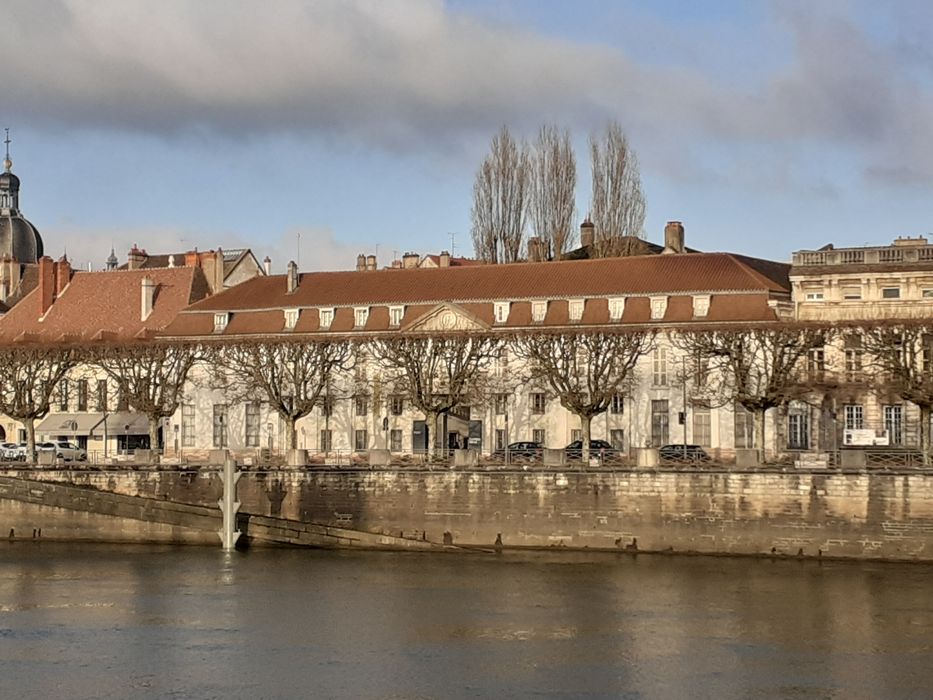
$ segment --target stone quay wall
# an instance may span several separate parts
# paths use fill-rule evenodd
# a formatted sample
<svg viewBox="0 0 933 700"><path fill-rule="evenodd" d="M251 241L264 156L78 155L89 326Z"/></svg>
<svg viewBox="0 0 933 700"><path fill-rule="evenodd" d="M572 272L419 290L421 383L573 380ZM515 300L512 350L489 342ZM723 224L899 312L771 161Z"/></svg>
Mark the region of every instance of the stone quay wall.
<svg viewBox="0 0 933 700"><path fill-rule="evenodd" d="M933 472L890 473L806 471L781 472L689 471L486 472L480 471L246 471L237 486L241 512L465 546L541 547L768 555L933 561ZM221 492L219 475L207 472L137 471L110 472L34 470L16 472L21 478L63 482L91 489L215 508ZM0 498L0 529L12 502Z"/></svg>

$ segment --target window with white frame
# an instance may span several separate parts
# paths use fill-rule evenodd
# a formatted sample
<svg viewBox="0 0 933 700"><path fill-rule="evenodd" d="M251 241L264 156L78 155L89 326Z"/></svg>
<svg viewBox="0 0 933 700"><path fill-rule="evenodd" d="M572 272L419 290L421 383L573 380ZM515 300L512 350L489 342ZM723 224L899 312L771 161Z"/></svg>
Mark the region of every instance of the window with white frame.
<svg viewBox="0 0 933 700"><path fill-rule="evenodd" d="M653 370L653 386L667 386L668 382L668 352L666 347L657 347L653 352L652 358Z"/></svg>
<svg viewBox="0 0 933 700"><path fill-rule="evenodd" d="M228 325L230 313L226 312L214 313L214 331L217 332L224 330Z"/></svg>
<svg viewBox="0 0 933 700"><path fill-rule="evenodd" d="M864 428L864 409L862 405L856 404L849 404L844 406L844 412L845 428L851 430L859 430Z"/></svg>
<svg viewBox="0 0 933 700"><path fill-rule="evenodd" d="M576 300L570 300L568 303L568 313L570 321L581 321L584 309L584 300L578 299Z"/></svg>
<svg viewBox="0 0 933 700"><path fill-rule="evenodd" d="M369 307L354 307L354 324L356 328L361 328L365 326L367 322L369 313Z"/></svg>
<svg viewBox="0 0 933 700"><path fill-rule="evenodd" d="M358 429L354 431L354 449L358 452L365 451L368 447L368 433L366 429Z"/></svg>
<svg viewBox="0 0 933 700"><path fill-rule="evenodd" d="M532 321L536 323L540 323L544 321L547 313L547 301L532 301Z"/></svg>
<svg viewBox="0 0 933 700"><path fill-rule="evenodd" d="M533 414L544 414L546 407L546 397L544 393L540 392L534 392L530 394L531 412Z"/></svg>
<svg viewBox="0 0 933 700"><path fill-rule="evenodd" d="M824 300L824 292L821 290L813 290L811 291L807 291L805 295L805 301L820 301Z"/></svg>
<svg viewBox="0 0 933 700"><path fill-rule="evenodd" d="M609 315L610 321L620 321L624 313L625 305L625 297L619 298L610 298L608 302Z"/></svg>
<svg viewBox="0 0 933 700"><path fill-rule="evenodd" d="M404 408L404 397L401 395L393 395L389 397L389 411L391 415L396 416L402 415Z"/></svg>
<svg viewBox="0 0 933 700"><path fill-rule="evenodd" d="M405 310L405 306L389 306L389 326L396 327L400 326Z"/></svg>
<svg viewBox="0 0 933 700"><path fill-rule="evenodd" d="M245 409L245 445L248 447L259 447L260 443L260 404L257 400L246 404Z"/></svg>
<svg viewBox="0 0 933 700"><path fill-rule="evenodd" d="M667 400L651 400L651 440L652 446L659 447L669 443L669 404Z"/></svg>
<svg viewBox="0 0 933 700"><path fill-rule="evenodd" d="M709 402L698 401L693 404L692 409L692 443L707 447L711 445L711 414Z"/></svg>
<svg viewBox="0 0 933 700"><path fill-rule="evenodd" d="M369 395L357 395L355 398L355 414L359 417L363 417L368 415L369 399Z"/></svg>
<svg viewBox="0 0 933 700"><path fill-rule="evenodd" d="M619 451L625 451L625 436L624 429L611 429L609 432L609 441L613 448Z"/></svg>
<svg viewBox="0 0 933 700"><path fill-rule="evenodd" d="M651 320L659 320L664 318L666 311L668 299L665 295L662 297L650 297Z"/></svg>
<svg viewBox="0 0 933 700"><path fill-rule="evenodd" d="M734 405L734 447L738 449L750 449L755 447L755 419L754 414L741 404L737 402Z"/></svg>
<svg viewBox="0 0 933 700"><path fill-rule="evenodd" d="M624 410L624 395L616 393L612 396L610 406L610 412L614 415L619 415L623 414Z"/></svg>
<svg viewBox="0 0 933 700"><path fill-rule="evenodd" d="M321 308L319 311L319 325L321 329L329 329L333 322L334 318L334 308Z"/></svg>
<svg viewBox="0 0 933 700"><path fill-rule="evenodd" d="M212 443L214 448L223 448L227 446L226 433L226 424L227 408L225 404L213 404L213 438Z"/></svg>
<svg viewBox="0 0 933 700"><path fill-rule="evenodd" d="M693 298L693 313L694 317L706 317L708 314L710 306L710 295L695 295Z"/></svg>
<svg viewBox="0 0 933 700"><path fill-rule="evenodd" d="M327 453L332 450L332 430L328 429L320 429L319 447L319 451Z"/></svg>
<svg viewBox="0 0 933 700"><path fill-rule="evenodd" d="M495 429L495 449L500 451L505 449L506 443L506 434L504 429Z"/></svg>
<svg viewBox="0 0 933 700"><path fill-rule="evenodd" d="M507 414L508 408L508 393L499 393L495 395L494 404L494 410L496 415L502 415Z"/></svg>
<svg viewBox="0 0 933 700"><path fill-rule="evenodd" d="M804 450L809 449L810 443L810 431L809 408L807 404L799 401L794 401L790 403L788 410L788 428L787 432L788 442L788 449L797 450Z"/></svg>
<svg viewBox="0 0 933 700"><path fill-rule="evenodd" d="M843 286L841 290L843 300L862 300L862 295L861 286Z"/></svg>
<svg viewBox="0 0 933 700"><path fill-rule="evenodd" d="M182 405L181 418L181 435L182 447L195 447L195 407L193 403L185 403Z"/></svg>
<svg viewBox="0 0 933 700"><path fill-rule="evenodd" d="M297 324L299 317L299 309L285 309L284 314L285 328L290 330L295 328Z"/></svg>
<svg viewBox="0 0 933 700"><path fill-rule="evenodd" d="M496 323L505 323L508 319L510 307L510 302L494 302L494 319Z"/></svg>
<svg viewBox="0 0 933 700"><path fill-rule="evenodd" d="M392 429L390 432L390 451L394 452L398 452L402 451L402 429Z"/></svg>
<svg viewBox="0 0 933 700"><path fill-rule="evenodd" d="M883 413L885 430L888 435L890 445L902 445L904 440L904 426L903 405L899 404L883 406Z"/></svg>

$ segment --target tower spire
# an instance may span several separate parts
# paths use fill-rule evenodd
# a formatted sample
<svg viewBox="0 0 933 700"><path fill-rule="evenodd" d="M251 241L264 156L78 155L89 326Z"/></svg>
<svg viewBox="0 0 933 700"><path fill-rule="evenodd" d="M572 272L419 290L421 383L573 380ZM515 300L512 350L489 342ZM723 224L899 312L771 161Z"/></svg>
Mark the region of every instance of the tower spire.
<svg viewBox="0 0 933 700"><path fill-rule="evenodd" d="M9 132L11 131L7 126L5 129L5 159L3 164L4 166L5 172L11 172L12 165L12 161L10 157L10 145L11 141Z"/></svg>

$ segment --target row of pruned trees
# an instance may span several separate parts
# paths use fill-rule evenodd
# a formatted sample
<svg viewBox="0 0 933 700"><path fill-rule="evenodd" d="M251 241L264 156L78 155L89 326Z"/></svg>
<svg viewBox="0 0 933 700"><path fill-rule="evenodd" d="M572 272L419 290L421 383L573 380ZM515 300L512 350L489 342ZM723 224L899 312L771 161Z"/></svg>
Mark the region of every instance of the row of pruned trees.
<svg viewBox="0 0 933 700"><path fill-rule="evenodd" d="M375 376L365 382L383 384L389 392L405 396L411 406L420 411L435 436L440 417L461 405L480 403L529 383L545 389L581 421L584 449L588 450L592 418L608 411L614 396L634 390L638 362L663 342L674 346L690 361L681 380L689 383L691 398L715 405L740 404L755 416L756 445L763 448L766 412L830 389L822 378L816 382L812 372L813 351L858 336L858 360L866 388L915 403L921 410L923 449L930 448L929 420L933 404L933 320L832 328L807 324L773 324L754 327L712 327L661 332L653 328L586 330L497 334L402 335L364 339L263 339L208 343L155 341L108 345L53 345L26 343L0 345L0 412L24 424L30 453L34 454L35 424L49 413L60 381L77 372L103 373L116 387L129 407L149 418L150 445L157 446L160 422L176 413L192 381L192 369L200 363L210 370L200 379L224 390L231 401L263 401L278 413L286 424L286 446L296 447L296 423L340 389L350 394L361 389L353 383L354 368L373 367ZM520 361L509 367L502 366L509 355Z"/></svg>
<svg viewBox="0 0 933 700"><path fill-rule="evenodd" d="M575 235L577 167L569 129L544 124L531 144L514 139L508 128L504 127L493 137L489 152L478 170L474 183L471 214L474 251L477 257L489 263L509 263L524 259L527 229L544 243L546 258L560 259L572 246ZM637 157L620 125L611 121L603 132L591 134L589 141L592 188L589 213L596 233L590 254L596 257L628 255L627 245L633 237L642 237L645 217L645 200Z"/></svg>

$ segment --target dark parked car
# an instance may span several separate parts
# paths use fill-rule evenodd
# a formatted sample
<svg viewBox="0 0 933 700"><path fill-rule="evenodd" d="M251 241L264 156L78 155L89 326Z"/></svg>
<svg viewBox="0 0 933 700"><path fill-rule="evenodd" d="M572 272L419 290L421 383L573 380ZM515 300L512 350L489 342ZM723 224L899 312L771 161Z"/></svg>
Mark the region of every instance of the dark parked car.
<svg viewBox="0 0 933 700"><path fill-rule="evenodd" d="M600 439L590 439L590 457L600 457L604 459L616 459L620 457L619 451L611 445L608 441ZM583 440L575 440L568 445L565 449L566 456L568 460L578 460L582 459Z"/></svg>
<svg viewBox="0 0 933 700"><path fill-rule="evenodd" d="M542 458L544 446L541 443L533 441L521 441L512 443L507 446L508 458L511 460L515 459L524 461L531 460L538 460ZM505 459L506 455L506 449L499 449L494 452L493 457L501 459Z"/></svg>
<svg viewBox="0 0 933 700"><path fill-rule="evenodd" d="M661 460L687 463L709 462L711 458L705 451L702 446L689 444L671 444L662 446L659 450L659 457Z"/></svg>

